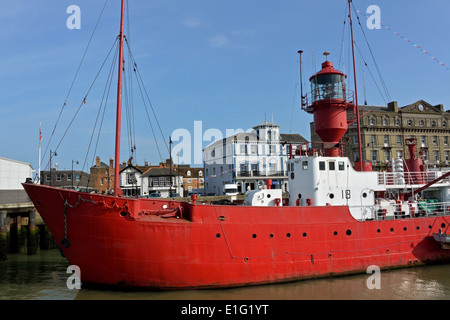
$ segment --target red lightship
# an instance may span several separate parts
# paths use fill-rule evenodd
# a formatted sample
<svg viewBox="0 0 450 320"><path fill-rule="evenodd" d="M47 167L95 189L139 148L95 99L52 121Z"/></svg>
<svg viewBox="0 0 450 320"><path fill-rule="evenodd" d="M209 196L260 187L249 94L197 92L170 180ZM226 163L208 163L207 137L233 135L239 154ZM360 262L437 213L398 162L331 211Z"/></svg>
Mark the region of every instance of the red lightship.
<svg viewBox="0 0 450 320"><path fill-rule="evenodd" d="M348 158L340 156L339 144L348 127L347 110L354 108L357 115L357 96L346 89L345 74L335 69L330 61L324 61L321 70L310 78L312 93L302 97L302 105L306 111L313 114L315 130L324 143L325 153L323 157L314 152L292 155L288 162L289 174L289 200L282 201L281 189L267 189L247 192L245 205L232 206L197 204L194 196L191 202L157 199L127 198L120 195L119 179L115 179L115 196L84 193L28 183L23 186L70 263L80 267L82 283L161 289L214 288L276 283L342 274L365 272L369 266L376 265L383 269L450 261L450 252L447 248L450 200L450 184L445 173L437 171L427 172L418 159L408 159L414 172L403 169L404 159L395 162L395 170L391 172L372 172L370 167L360 162L353 166ZM119 166L118 152L120 137L120 127L118 124L116 139L116 171ZM120 125L121 84L119 79L117 121ZM120 37L122 50L124 5L122 0L122 16ZM257 205L251 205L256 198L265 200ZM410 148L414 148L414 141L409 141ZM431 198L438 198L438 202L430 202Z"/></svg>

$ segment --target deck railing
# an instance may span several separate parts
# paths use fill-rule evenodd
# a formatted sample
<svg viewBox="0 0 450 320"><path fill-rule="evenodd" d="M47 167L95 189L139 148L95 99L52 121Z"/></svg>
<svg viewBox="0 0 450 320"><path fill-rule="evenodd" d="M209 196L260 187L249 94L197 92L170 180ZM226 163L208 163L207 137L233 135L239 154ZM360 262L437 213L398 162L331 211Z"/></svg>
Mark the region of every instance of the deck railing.
<svg viewBox="0 0 450 320"><path fill-rule="evenodd" d="M409 203L397 204L393 204L386 206L372 205L374 206L350 206L350 210L353 216L358 219L363 221L372 220L385 220L404 219L441 216L450 216L450 202L438 202L438 200L430 199L425 199L424 200L420 200L412 207Z"/></svg>
<svg viewBox="0 0 450 320"><path fill-rule="evenodd" d="M425 172L378 172L378 184L381 185L406 185L404 184L413 185L425 184L429 183L443 175L443 174L447 172L439 171L429 171ZM441 180L440 183L447 182L447 184L450 180L449 177L448 177Z"/></svg>

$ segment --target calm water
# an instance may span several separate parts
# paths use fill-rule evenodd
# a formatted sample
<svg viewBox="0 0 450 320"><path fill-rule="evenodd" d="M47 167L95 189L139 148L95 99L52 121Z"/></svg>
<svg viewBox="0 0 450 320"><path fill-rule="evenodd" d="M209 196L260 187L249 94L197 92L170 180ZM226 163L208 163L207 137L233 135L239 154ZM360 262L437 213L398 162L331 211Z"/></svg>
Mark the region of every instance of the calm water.
<svg viewBox="0 0 450 320"><path fill-rule="evenodd" d="M0 262L0 300L337 300L444 300L450 299L450 265L429 266L386 271L381 271L381 289L368 290L366 283L370 275L366 274L328 279L301 281L293 283L220 290L198 290L167 292L130 292L98 290L83 288L79 290L69 290L66 285L69 274L65 272L69 264L60 254L58 250L40 251L36 256L28 256L24 254L10 254L7 261Z"/></svg>

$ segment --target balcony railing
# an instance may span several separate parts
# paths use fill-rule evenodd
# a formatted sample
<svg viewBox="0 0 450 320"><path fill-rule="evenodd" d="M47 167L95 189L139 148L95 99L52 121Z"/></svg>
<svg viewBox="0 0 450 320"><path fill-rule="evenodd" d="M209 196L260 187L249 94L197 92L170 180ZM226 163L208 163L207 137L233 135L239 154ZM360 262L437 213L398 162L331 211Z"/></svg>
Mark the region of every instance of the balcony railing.
<svg viewBox="0 0 450 320"><path fill-rule="evenodd" d="M236 177L287 177L287 171L237 171L236 173Z"/></svg>

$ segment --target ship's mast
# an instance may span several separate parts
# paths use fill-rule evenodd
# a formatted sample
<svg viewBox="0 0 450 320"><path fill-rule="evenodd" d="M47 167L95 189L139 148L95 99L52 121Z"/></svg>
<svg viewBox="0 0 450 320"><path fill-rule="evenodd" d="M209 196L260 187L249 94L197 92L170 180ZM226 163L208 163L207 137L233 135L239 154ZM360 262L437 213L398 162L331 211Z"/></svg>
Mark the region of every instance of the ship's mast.
<svg viewBox="0 0 450 320"><path fill-rule="evenodd" d="M116 126L115 149L115 160L114 183L114 195L118 196L122 196L122 191L120 188L120 180L119 176L120 168L120 142L121 120L122 96L122 81L123 59L123 54L124 32L124 18L125 4L123 0L121 2L121 19L119 39L119 58L118 77L117 100Z"/></svg>
<svg viewBox="0 0 450 320"><path fill-rule="evenodd" d="M355 105L355 111L357 124L358 144L359 162L359 166L355 166L358 168L359 167L361 171L364 171L362 156L361 136L360 123L360 118L358 100L357 87L356 68L355 57L354 42L353 33L352 14L352 10L351 6L352 0L348 0L349 8L349 14L351 34L352 48L353 65L354 79L354 85L355 89L354 93Z"/></svg>

